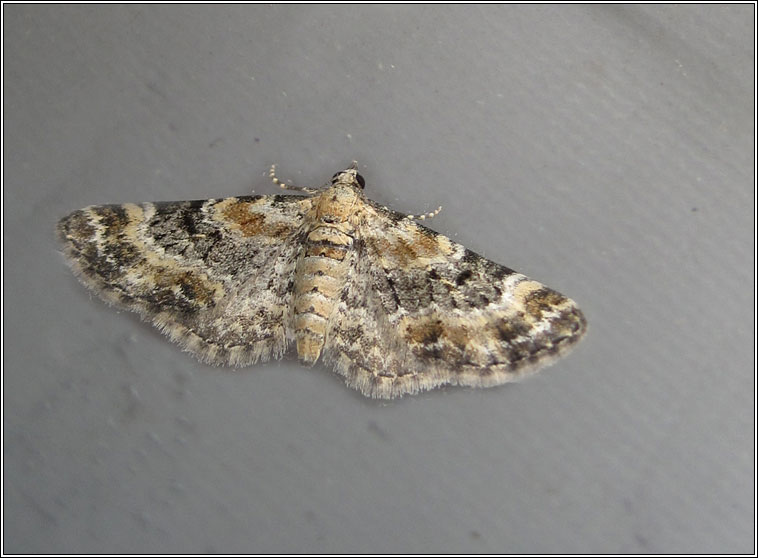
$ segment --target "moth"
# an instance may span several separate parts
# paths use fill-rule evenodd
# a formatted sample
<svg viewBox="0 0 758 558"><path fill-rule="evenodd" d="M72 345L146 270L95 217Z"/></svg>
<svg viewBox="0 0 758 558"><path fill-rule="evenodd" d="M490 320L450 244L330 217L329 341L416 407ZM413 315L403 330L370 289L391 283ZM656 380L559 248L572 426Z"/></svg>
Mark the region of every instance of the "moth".
<svg viewBox="0 0 758 558"><path fill-rule="evenodd" d="M202 361L215 365L245 366L283 356L293 345L301 362L311 366L321 359L345 379L347 385L372 398L392 398L446 385L485 387L511 382L555 360L573 347L586 331L586 319L573 300L502 265L492 262L417 222L421 218L397 213L365 197L365 182L355 165L334 175L329 185L319 189L285 186L271 170L271 179L285 188L301 190L305 195L245 196L207 200L92 206L70 213L56 227L68 261L79 279L106 302L137 313Z"/></svg>

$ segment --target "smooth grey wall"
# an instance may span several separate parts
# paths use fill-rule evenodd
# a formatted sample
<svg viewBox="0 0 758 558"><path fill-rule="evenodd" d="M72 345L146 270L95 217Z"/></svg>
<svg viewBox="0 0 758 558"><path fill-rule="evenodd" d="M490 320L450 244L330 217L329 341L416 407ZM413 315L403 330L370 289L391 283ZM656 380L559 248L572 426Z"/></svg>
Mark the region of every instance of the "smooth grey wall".
<svg viewBox="0 0 758 558"><path fill-rule="evenodd" d="M4 553L189 552L408 552L751 553L754 549L754 5L466 5L307 5L5 5L4 10ZM577 299L591 323L587 338L572 355L528 382L489 390L447 389L384 404L365 400L323 366L306 369L292 359L233 372L202 365L129 313L117 313L89 294L66 268L52 232L58 218L89 204L208 198L276 191L265 176L271 163L297 183L317 186L357 158L372 198L410 214L444 207L430 226L475 250Z"/></svg>

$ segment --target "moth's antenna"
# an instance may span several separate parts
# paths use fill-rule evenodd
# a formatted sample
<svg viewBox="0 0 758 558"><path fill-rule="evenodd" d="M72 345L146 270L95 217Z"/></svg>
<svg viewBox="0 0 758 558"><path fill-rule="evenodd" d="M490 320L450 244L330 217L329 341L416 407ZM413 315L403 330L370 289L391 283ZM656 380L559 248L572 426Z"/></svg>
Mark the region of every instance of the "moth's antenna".
<svg viewBox="0 0 758 558"><path fill-rule="evenodd" d="M435 211L419 215L408 215L407 218L410 219L421 220L430 219L434 217L441 212L443 206L439 206Z"/></svg>
<svg viewBox="0 0 758 558"><path fill-rule="evenodd" d="M320 190L315 188L300 186L290 185L286 184L279 179L276 175L275 170L276 164L272 165L269 173L269 177L275 185L279 185L281 189L296 191L300 191L312 194L317 192Z"/></svg>

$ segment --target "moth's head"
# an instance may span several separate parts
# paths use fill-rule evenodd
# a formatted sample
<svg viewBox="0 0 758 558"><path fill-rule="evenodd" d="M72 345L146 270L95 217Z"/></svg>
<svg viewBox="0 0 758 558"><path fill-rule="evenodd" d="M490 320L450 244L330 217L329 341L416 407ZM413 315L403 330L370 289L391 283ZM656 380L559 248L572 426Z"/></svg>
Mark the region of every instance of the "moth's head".
<svg viewBox="0 0 758 558"><path fill-rule="evenodd" d="M357 163L355 160L351 167L347 169L334 174L331 181L332 186L339 184L352 186L358 189L363 190L365 187L365 180L357 171Z"/></svg>

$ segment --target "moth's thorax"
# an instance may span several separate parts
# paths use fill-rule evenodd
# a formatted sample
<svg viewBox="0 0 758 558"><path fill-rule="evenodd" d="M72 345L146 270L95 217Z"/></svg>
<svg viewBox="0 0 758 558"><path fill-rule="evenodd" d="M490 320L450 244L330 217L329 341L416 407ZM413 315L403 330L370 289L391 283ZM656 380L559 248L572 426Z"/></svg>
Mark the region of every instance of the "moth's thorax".
<svg viewBox="0 0 758 558"><path fill-rule="evenodd" d="M362 195L351 183L338 181L320 194L306 224L306 235L303 253L298 263L294 281L294 322L293 327L298 355L305 362L311 364L317 361L325 344L330 319L337 306L344 286L350 260L349 255L353 246L356 218L363 204Z"/></svg>
<svg viewBox="0 0 758 558"><path fill-rule="evenodd" d="M333 224L348 223L355 224L356 218L360 211L364 203L362 194L350 183L338 182L318 195L312 215L313 226L318 223Z"/></svg>

